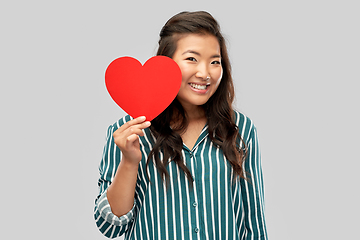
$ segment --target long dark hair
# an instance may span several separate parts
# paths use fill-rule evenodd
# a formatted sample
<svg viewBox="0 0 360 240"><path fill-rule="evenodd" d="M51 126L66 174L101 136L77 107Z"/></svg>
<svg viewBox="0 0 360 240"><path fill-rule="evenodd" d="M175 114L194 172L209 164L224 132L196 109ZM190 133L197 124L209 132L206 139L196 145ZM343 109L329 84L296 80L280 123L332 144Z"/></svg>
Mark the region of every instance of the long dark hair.
<svg viewBox="0 0 360 240"><path fill-rule="evenodd" d="M156 55L163 55L172 58L177 48L177 41L183 36L187 34L209 34L216 37L220 45L221 61L223 72L222 78L217 90L209 100L202 106L205 112L207 120L209 137L215 145L221 148L226 158L232 166L235 175L245 178L242 166L246 153L246 149L240 149L238 140L242 141L238 128L234 121L234 114L232 106L234 98L234 87L231 75L231 68L224 37L222 36L218 23L209 13L202 11L196 12L182 12L169 19L160 32L159 48ZM179 133L184 131L188 124L186 114L180 102L176 98L162 114L152 120L150 129L156 140L152 150L149 155L147 161L147 167L152 158L154 158L156 167L162 178L168 182L169 176L168 172L166 168L170 161L174 161L184 172L190 183L192 183L193 179L190 172L183 161L181 152L183 144L182 139ZM159 151L163 151L163 160L159 159ZM175 123L171 128L170 123Z"/></svg>

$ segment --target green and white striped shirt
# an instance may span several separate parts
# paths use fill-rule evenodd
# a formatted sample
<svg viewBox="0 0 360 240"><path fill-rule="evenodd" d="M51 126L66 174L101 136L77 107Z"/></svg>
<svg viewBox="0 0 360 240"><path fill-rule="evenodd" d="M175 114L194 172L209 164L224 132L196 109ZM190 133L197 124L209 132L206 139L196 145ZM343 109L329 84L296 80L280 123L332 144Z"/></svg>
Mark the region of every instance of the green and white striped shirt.
<svg viewBox="0 0 360 240"><path fill-rule="evenodd" d="M100 173L99 183L99 194L95 202L94 218L99 229L106 237L113 238L125 234L125 239L210 239L267 239L267 234L264 213L264 194L261 161L256 129L251 120L239 112L235 112L236 116L236 123L249 151L244 164L244 171L250 173L250 181L246 181L238 177L233 181L235 177L231 166L225 158L221 149L213 144L208 136L207 126L205 126L192 150L183 145L182 153L185 164L190 171L194 180L192 188L184 173L174 162L170 162L167 169L170 176L170 183L167 190L154 165L150 162L149 169L150 184L146 175L146 163L147 157L152 148L151 143L155 141L149 129L144 129L145 135L139 139L143 157L139 165L134 203L132 210L124 216L118 217L113 214L107 199L106 191L113 179L121 158L121 151L114 143L112 133L127 121L131 120L131 116L126 116L108 128L107 139L99 169Z"/></svg>

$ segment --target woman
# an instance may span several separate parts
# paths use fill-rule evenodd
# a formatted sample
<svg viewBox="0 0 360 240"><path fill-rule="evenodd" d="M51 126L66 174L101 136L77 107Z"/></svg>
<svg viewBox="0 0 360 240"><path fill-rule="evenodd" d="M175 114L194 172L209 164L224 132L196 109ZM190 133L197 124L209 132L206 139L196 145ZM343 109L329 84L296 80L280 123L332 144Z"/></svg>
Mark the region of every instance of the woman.
<svg viewBox="0 0 360 240"><path fill-rule="evenodd" d="M264 212L264 204L261 163L256 130L251 120L240 113L232 109L234 91L229 60L224 39L221 34L216 20L207 12L182 12L171 18L161 30L157 55L164 55L173 59L180 67L182 74L182 83L178 95L168 108L150 123L143 116L135 119L126 116L110 127L100 167L99 192L95 206L95 218L97 226L106 237L113 238L125 234L125 239L267 239Z"/></svg>

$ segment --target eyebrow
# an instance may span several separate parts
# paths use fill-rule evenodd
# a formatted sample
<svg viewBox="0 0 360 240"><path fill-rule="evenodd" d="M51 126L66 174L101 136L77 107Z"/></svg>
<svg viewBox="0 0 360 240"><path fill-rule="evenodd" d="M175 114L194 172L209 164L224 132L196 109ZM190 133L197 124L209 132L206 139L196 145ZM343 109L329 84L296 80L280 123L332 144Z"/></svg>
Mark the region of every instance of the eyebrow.
<svg viewBox="0 0 360 240"><path fill-rule="evenodd" d="M196 55L201 56L201 54L195 51L192 50L188 50L186 51L181 55L183 55L187 53L191 53ZM216 54L212 56L210 57L212 58L221 58L221 56L217 54Z"/></svg>

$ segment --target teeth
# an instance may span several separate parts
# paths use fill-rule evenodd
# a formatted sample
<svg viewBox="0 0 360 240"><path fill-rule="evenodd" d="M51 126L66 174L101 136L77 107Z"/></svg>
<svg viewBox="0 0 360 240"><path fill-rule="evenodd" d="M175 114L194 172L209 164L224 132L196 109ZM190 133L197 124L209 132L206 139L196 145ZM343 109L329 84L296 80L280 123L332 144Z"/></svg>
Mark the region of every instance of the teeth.
<svg viewBox="0 0 360 240"><path fill-rule="evenodd" d="M205 90L207 87L207 85L201 85L190 83L190 87L191 86L196 89L203 90Z"/></svg>

